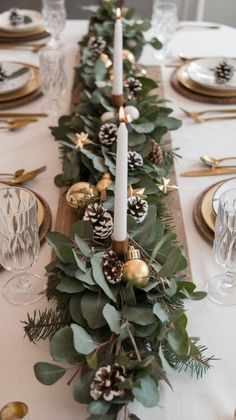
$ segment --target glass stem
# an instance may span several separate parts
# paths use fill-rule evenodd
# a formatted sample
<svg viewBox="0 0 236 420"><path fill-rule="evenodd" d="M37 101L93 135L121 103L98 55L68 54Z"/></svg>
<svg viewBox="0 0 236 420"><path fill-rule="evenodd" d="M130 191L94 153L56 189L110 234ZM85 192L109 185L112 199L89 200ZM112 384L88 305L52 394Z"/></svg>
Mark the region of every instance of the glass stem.
<svg viewBox="0 0 236 420"><path fill-rule="evenodd" d="M26 289L30 287L32 282L31 278L26 274L28 273L22 273L17 276L18 278L17 283L17 287L21 289Z"/></svg>
<svg viewBox="0 0 236 420"><path fill-rule="evenodd" d="M228 289L232 288L236 286L236 273L228 271L225 271L224 287Z"/></svg>

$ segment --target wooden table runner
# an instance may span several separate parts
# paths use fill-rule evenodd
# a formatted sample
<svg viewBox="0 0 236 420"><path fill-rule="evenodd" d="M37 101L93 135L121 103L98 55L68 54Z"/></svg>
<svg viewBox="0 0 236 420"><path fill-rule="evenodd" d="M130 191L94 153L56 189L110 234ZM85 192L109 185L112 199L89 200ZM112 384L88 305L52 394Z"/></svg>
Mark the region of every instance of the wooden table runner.
<svg viewBox="0 0 236 420"><path fill-rule="evenodd" d="M168 210L174 217L175 229L179 243L182 244L185 250L185 254L188 261L188 266L185 273L190 281L191 277L191 273L189 257L187 244L184 226L179 194L177 189L167 194L167 196L163 198L164 203L165 203ZM71 225L76 222L78 218L76 211L67 205L65 199L66 193L65 189L61 189L60 194L57 214L56 221L55 230L64 234L68 236L71 234ZM147 75L155 80L160 81L160 85L157 91L160 96L164 98L164 92L163 87L161 81L162 77L161 74L161 70L159 66L147 66ZM171 184L177 185L176 173L174 166L173 166L167 177L171 180ZM75 101L75 96L78 101L78 91L73 94L72 100L72 104ZM168 132L167 138L170 142L170 148L171 146L171 138Z"/></svg>

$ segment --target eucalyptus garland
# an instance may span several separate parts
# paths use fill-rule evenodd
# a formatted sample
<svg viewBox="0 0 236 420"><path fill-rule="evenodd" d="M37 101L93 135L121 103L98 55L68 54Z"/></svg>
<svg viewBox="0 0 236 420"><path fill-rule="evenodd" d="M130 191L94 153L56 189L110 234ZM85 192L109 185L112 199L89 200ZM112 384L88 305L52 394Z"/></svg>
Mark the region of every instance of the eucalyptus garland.
<svg viewBox="0 0 236 420"><path fill-rule="evenodd" d="M31 341L50 338L50 354L55 362L66 362L69 366L40 362L34 367L36 377L45 385L51 385L73 369L68 385L73 382L74 400L88 405L89 419L115 420L119 411L135 399L148 408L159 404L159 384L162 380L171 386L167 376L168 372L187 370L199 377L208 369L213 358L205 356L206 347L198 344L198 339L187 334L187 318L184 307L184 299L197 300L205 297L205 292L196 292L196 286L185 278L183 271L187 264L183 249L178 243L173 229L174 215L169 215L161 200L168 188L166 177L173 162L174 155L163 136L170 130L177 129L180 125L179 121L170 116L172 110L162 105L163 100L152 90L157 89L157 82L147 77L136 62L146 42L142 32L150 28L150 23L137 17L133 9L124 9L123 15L124 33L124 44L128 52L124 61L125 74L124 87L129 136L129 172L128 225L129 243L136 254L135 266L137 271L140 263L145 262L149 275L144 279L131 280L128 274L131 264L123 263L114 252L110 250L113 221L113 199L116 152L116 135L119 122L111 101L111 71L113 34L115 15L115 2L103 0L100 6L90 6L89 9L96 13L88 34L81 42L80 63L76 68L76 77L74 92L80 92L80 99L75 102L73 115L61 117L58 127L50 128L56 140L60 142L63 162L63 173L56 177L56 183L60 188L83 180L95 185L105 174L109 174L109 183L105 191L99 198L95 195L84 201L70 238L56 232L49 233L47 239L57 257L47 266L48 284L45 293L49 301L56 301L56 307L29 315L25 325L25 331ZM160 47L160 43L155 38L149 42L155 47ZM126 418L139 419L136 415L126 413Z"/></svg>

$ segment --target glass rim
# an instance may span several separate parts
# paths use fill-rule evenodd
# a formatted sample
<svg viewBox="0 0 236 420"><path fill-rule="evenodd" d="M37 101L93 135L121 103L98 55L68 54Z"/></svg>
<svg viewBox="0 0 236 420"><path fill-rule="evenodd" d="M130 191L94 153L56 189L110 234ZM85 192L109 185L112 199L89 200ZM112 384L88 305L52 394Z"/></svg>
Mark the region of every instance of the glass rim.
<svg viewBox="0 0 236 420"><path fill-rule="evenodd" d="M234 191L235 193L235 202L236 200L236 187L234 188L229 189L222 193L219 199L219 205L225 210L229 213L236 213L236 209L235 211L226 209L225 203L223 201L226 195L227 194Z"/></svg>
<svg viewBox="0 0 236 420"><path fill-rule="evenodd" d="M28 205L27 211L31 210L33 206L36 206L36 197L34 193L26 188L21 187L17 187L9 186L10 187L6 187L0 188L0 192L6 190L4 191L11 190L22 190L26 192L31 196L32 202L29 206ZM15 216L25 213L26 209L25 211L20 211L16 213L9 215L4 212L0 206L0 214L4 215L4 217L10 217L8 218Z"/></svg>
<svg viewBox="0 0 236 420"><path fill-rule="evenodd" d="M177 4L175 2L171 1L166 1L168 2L156 0L153 5L153 10L159 6L160 6L167 10L169 9L173 9L177 10L178 8L177 9Z"/></svg>

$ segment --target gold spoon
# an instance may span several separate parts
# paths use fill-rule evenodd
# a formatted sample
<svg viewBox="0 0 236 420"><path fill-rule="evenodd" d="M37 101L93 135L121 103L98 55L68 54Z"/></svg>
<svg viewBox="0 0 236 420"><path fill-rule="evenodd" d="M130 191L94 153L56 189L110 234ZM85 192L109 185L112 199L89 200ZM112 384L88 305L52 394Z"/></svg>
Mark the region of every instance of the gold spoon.
<svg viewBox="0 0 236 420"><path fill-rule="evenodd" d="M10 185L14 185L21 184L36 177L37 175L46 171L47 167L45 166L39 168L29 172L25 172L21 175L16 178L7 180L1 181L0 182L3 183Z"/></svg>
<svg viewBox="0 0 236 420"><path fill-rule="evenodd" d="M22 175L23 175L23 174L25 171L25 169L19 169L17 170L13 173L0 173L0 176L3 177L9 177L9 176L13 178L16 178Z"/></svg>
<svg viewBox="0 0 236 420"><path fill-rule="evenodd" d="M206 165L211 167L214 168L220 165L221 162L227 160L236 159L236 157L226 157L219 159L217 159L213 157L211 157L205 154L206 155L201 156L200 158L202 162Z"/></svg>

